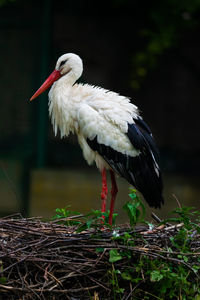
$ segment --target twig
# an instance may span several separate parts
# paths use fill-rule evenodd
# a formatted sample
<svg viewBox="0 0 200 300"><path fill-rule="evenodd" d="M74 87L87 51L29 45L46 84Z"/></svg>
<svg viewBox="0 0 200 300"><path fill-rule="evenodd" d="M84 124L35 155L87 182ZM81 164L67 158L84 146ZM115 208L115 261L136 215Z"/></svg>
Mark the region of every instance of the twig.
<svg viewBox="0 0 200 300"><path fill-rule="evenodd" d="M158 224L162 222L162 220L153 212L151 212L151 215L152 217Z"/></svg>
<svg viewBox="0 0 200 300"><path fill-rule="evenodd" d="M172 195L176 201L177 203L179 208L181 209L182 208L180 203L178 199L175 194L172 194Z"/></svg>

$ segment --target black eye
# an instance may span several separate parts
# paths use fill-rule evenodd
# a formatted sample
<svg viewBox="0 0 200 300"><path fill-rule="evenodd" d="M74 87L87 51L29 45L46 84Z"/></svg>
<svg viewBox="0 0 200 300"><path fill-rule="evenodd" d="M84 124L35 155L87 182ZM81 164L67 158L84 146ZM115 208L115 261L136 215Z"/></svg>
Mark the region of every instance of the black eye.
<svg viewBox="0 0 200 300"><path fill-rule="evenodd" d="M61 61L59 68L64 65L67 61L67 59L63 61Z"/></svg>

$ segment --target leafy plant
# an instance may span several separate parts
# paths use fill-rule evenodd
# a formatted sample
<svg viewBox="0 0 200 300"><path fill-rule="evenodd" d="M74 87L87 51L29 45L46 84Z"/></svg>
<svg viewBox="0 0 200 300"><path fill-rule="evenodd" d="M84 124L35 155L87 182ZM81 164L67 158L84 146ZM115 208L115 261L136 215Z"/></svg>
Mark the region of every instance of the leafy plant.
<svg viewBox="0 0 200 300"><path fill-rule="evenodd" d="M145 299L178 299L185 300L200 299L200 265L193 262L193 253L191 247L191 243L196 232L200 233L199 227L200 221L200 212L196 211L193 207L180 207L171 212L176 215L163 221L164 224L173 222L178 227L174 227L175 232L168 238L171 242L171 247L167 246L162 249L167 255L167 259L161 253L153 259L149 256L147 250L146 255L140 255L137 260L130 249L135 246L134 238L140 238L132 233L127 232L122 235L114 237L113 238L127 247L122 249L111 249L109 252L109 262L117 267L118 272L111 277L117 281L118 291L122 285L122 280L126 281L133 285L135 290L134 295L136 298ZM134 191L136 190L131 190L130 201L123 206L128 214L132 227L139 222L144 221L145 210L141 201ZM119 267L119 263L126 257L130 261L122 271ZM166 259L161 259L161 257Z"/></svg>
<svg viewBox="0 0 200 300"><path fill-rule="evenodd" d="M144 221L145 213L145 207L142 201L137 194L135 189L131 189L130 188L131 192L128 196L132 199L125 203L125 204L123 207L123 209L127 212L129 219L131 227L132 226L136 225L137 223L142 222Z"/></svg>
<svg viewBox="0 0 200 300"><path fill-rule="evenodd" d="M200 234L200 225L199 227L200 221L200 212L195 210L194 211L194 207L180 207L176 209L171 213L176 214L176 216L167 219L163 221L163 223L172 222L183 226L178 230L176 235L170 238L171 241L173 246L179 251L183 253L189 251L190 249L190 243L192 240L195 231L199 232Z"/></svg>
<svg viewBox="0 0 200 300"><path fill-rule="evenodd" d="M111 249L109 253L110 259L109 257L109 262L113 263L117 261L122 259L123 258L119 253L117 249Z"/></svg>
<svg viewBox="0 0 200 300"><path fill-rule="evenodd" d="M77 225L77 230L75 231L80 232L89 229L94 228L97 230L102 228L102 225L111 228L111 227L108 222L109 218L109 211L103 212L103 213L99 210L90 210L92 211L85 215L83 215L79 212L70 210L70 205L69 205L64 208L57 208L56 210L56 214L57 215L53 216L53 220L58 220L68 226ZM117 213L113 214L113 224L115 224ZM76 217L77 215L78 221L77 221L75 217Z"/></svg>
<svg viewBox="0 0 200 300"><path fill-rule="evenodd" d="M200 212L193 209L196 209L193 207L181 207L181 206L173 211L172 210L172 214L176 214L176 217L171 217L165 220L164 223L168 222L183 223L185 228L188 230L191 230L195 228L200 234L200 225L199 227L200 219Z"/></svg>
<svg viewBox="0 0 200 300"><path fill-rule="evenodd" d="M61 208L56 208L56 215L54 215L52 219L55 220L59 220L63 223L68 226L76 225L80 224L80 221L74 220L71 218L69 217L73 216L82 215L79 212L70 210L70 205L65 206L67 207Z"/></svg>
<svg viewBox="0 0 200 300"><path fill-rule="evenodd" d="M110 283L112 284L113 288L113 296L114 300L121 299L123 298L121 297L124 292L124 288L119 287L118 276L120 274L121 274L120 270L116 269L115 268L114 264L112 264L112 268L108 273L108 274L110 277Z"/></svg>

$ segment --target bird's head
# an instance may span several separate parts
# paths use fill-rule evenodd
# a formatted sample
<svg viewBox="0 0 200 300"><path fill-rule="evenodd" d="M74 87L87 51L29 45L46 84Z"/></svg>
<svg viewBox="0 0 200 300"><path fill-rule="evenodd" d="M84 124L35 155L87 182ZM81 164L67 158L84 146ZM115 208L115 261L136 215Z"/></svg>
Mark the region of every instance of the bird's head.
<svg viewBox="0 0 200 300"><path fill-rule="evenodd" d="M72 53L68 53L63 55L58 59L55 69L42 85L30 99L31 100L35 99L37 97L47 89L56 81L60 78L68 74L68 78L69 82L73 84L81 75L83 70L83 66L81 58L77 55Z"/></svg>

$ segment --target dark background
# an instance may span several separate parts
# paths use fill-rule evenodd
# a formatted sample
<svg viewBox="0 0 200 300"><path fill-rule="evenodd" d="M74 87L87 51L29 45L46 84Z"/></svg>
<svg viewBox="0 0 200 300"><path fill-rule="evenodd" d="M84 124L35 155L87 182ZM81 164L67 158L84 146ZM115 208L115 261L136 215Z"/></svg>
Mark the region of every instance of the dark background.
<svg viewBox="0 0 200 300"><path fill-rule="evenodd" d="M0 0L0 52L1 70L0 91L0 193L2 206L1 215L20 210L27 215L29 210L32 187L32 171L42 169L61 170L74 169L84 173L89 168L83 158L75 137L60 140L59 136L55 137L48 117L47 93L30 103L29 99L54 68L58 57L67 52L74 52L82 57L84 65L84 71L81 81L113 90L131 98L133 102L139 107L146 122L150 125L159 147L161 155L161 165L164 175L168 178L173 178L174 174L187 178L191 177L198 184L200 161L199 115L200 109L200 0L182 1L170 0L158 1L130 1L126 0L100 1L55 1L51 0L33 1L4 1ZM10 200L9 192L13 194L16 201ZM10 201L11 205L7 207L4 203Z"/></svg>

